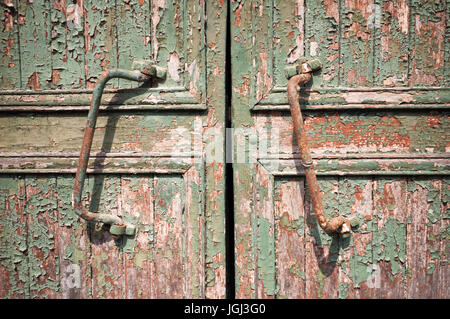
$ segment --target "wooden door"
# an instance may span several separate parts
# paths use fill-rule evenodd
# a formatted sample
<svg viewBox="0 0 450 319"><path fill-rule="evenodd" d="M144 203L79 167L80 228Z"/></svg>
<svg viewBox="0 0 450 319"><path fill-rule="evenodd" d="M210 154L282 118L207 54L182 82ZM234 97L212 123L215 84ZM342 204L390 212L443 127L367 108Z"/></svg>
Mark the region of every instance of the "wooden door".
<svg viewBox="0 0 450 319"><path fill-rule="evenodd" d="M380 1L299 0L245 1L231 0L231 79L234 164L235 258L235 289L237 298L448 298L450 294L448 257L450 145L449 92L450 71L448 31L450 8L445 1L412 0ZM285 67L295 63L300 57L319 58L324 66L301 92L302 111L327 218L340 215L356 217L350 238L325 234L317 224L304 180L287 100Z"/></svg>
<svg viewBox="0 0 450 319"><path fill-rule="evenodd" d="M0 298L221 298L225 296L224 179L223 152L209 152L205 147L214 136L210 131L223 135L225 114L224 67L226 3L190 0L118 1L101 0L57 1L12 1L1 1L0 125ZM92 211L120 215L138 225L136 235L115 239L100 225L80 220L72 210L72 188L92 91L102 71L114 68L131 69L133 59L149 59L167 70L166 80L143 84L115 79L109 81L104 93L83 194L86 206Z"/></svg>

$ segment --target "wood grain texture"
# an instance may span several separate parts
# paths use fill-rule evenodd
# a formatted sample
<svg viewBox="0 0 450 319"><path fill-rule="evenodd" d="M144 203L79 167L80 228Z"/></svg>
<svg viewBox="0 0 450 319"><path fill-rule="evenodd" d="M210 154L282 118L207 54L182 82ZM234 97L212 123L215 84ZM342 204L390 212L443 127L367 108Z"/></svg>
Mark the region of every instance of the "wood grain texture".
<svg viewBox="0 0 450 319"><path fill-rule="evenodd" d="M279 289L276 294L277 298L307 298L305 290L306 284L305 263L306 257L305 238L304 181L288 180L281 179L277 184L275 190L275 225L276 229L275 233L276 241L276 279Z"/></svg>

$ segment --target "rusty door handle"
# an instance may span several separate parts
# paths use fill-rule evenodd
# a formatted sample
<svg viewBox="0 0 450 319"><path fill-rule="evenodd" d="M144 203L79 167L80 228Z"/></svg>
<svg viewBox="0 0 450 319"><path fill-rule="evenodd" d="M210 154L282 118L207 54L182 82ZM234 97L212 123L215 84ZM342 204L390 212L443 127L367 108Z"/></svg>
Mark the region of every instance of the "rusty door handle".
<svg viewBox="0 0 450 319"><path fill-rule="evenodd" d="M73 207L76 214L80 217L88 221L97 221L111 225L109 232L114 235L134 235L136 227L123 221L119 216L95 212L89 212L82 204L81 199L92 143L101 99L105 85L111 78L121 78L133 81L144 82L152 78L165 78L166 70L156 66L149 62L133 62L133 70L113 69L105 71L99 78L93 91L92 97L80 153L73 189Z"/></svg>
<svg viewBox="0 0 450 319"><path fill-rule="evenodd" d="M318 60L310 60L312 61L302 63L295 67L291 67L286 69L287 74L289 79L287 87L287 92L293 123L295 133L300 153L301 161L304 168L306 181L312 204L316 217L320 226L326 233L330 234L338 231L343 234L347 235L350 231L350 221L340 216L335 217L328 221L324 214L322 202L322 194L320 193L308 143L306 137L306 133L304 129L302 116L300 107L298 91L298 86L307 83L311 78L311 72L321 69L321 62Z"/></svg>

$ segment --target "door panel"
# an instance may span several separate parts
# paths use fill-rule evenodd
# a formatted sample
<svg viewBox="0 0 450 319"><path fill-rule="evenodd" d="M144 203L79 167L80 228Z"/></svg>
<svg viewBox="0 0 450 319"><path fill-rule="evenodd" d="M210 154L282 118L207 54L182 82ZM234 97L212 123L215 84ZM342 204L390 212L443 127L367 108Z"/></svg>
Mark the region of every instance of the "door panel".
<svg viewBox="0 0 450 319"><path fill-rule="evenodd" d="M444 40L445 17L450 10L442 2L406 1L231 1L232 123L234 130L234 186L236 277L236 297L242 298L448 298L447 215L448 178L450 163L447 144L449 128L448 99L447 44ZM301 57L320 58L323 66L300 91L300 102L309 143L327 218L342 215L355 218L350 238L327 234L319 227L311 204L293 128L286 89L288 79L284 68L295 63ZM253 155L242 161L242 149Z"/></svg>
<svg viewBox="0 0 450 319"><path fill-rule="evenodd" d="M212 152L205 146L216 136L225 136L225 34L226 4L197 1L124 1L90 0L73 2L59 1L9 1L2 6L2 20L6 23L0 34L4 57L0 65L2 89L0 93L0 203L1 210L0 295L4 298L219 298L225 297L224 152L220 149ZM97 80L104 71L113 68L132 70L132 59L151 60L167 71L166 79L140 84L116 78L107 83L103 96L83 192L84 205L92 211L118 215L137 226L136 235L114 238L108 231L108 226L85 221L76 216L72 207L72 190L91 97Z"/></svg>

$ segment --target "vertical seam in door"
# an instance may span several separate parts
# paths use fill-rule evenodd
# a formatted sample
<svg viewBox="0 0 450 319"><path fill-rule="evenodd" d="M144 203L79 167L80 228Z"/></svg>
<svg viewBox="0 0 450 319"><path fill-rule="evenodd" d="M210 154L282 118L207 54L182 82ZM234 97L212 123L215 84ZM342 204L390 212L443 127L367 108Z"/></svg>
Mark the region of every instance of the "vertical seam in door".
<svg viewBox="0 0 450 319"><path fill-rule="evenodd" d="M235 243L234 236L235 232L234 225L234 206L233 173L232 160L225 163L225 237L226 253L226 299L235 299ZM231 62L231 7L230 0L227 0L226 17L225 62L225 128L232 128L231 89L232 91ZM232 142L229 138L228 134L225 134L225 152L230 151L226 144ZM229 154L225 154L225 158L229 159Z"/></svg>

